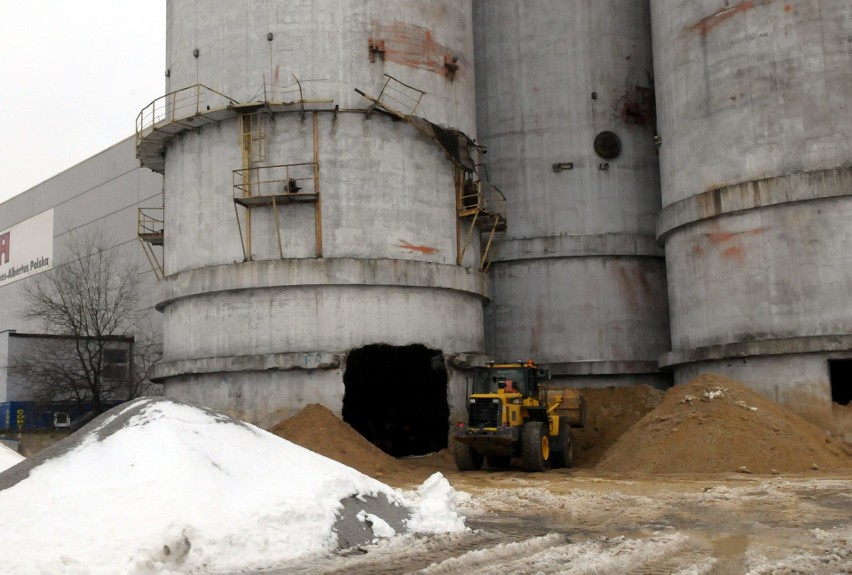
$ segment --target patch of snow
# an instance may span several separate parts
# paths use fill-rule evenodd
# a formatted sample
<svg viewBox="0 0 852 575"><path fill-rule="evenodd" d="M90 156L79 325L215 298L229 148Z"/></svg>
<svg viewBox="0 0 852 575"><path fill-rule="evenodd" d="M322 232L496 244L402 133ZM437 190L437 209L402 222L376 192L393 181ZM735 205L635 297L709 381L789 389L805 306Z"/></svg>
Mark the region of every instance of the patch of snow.
<svg viewBox="0 0 852 575"><path fill-rule="evenodd" d="M0 473L22 461L25 459L22 455L0 443Z"/></svg>
<svg viewBox="0 0 852 575"><path fill-rule="evenodd" d="M396 532L384 519L363 510L358 513L357 518L362 522L366 523L370 526L373 533L376 537L389 538L396 536Z"/></svg>
<svg viewBox="0 0 852 575"><path fill-rule="evenodd" d="M456 493L447 480L440 472L436 472L425 481L418 489L419 504L417 509L407 523L407 527L412 531L423 533L437 533L463 531L467 529L464 523L464 518L456 512Z"/></svg>
<svg viewBox="0 0 852 575"><path fill-rule="evenodd" d="M706 399L711 400L721 397L724 397L726 392L728 391L727 388L719 387L713 387L715 388L710 388L704 391L703 395Z"/></svg>
<svg viewBox="0 0 852 575"><path fill-rule="evenodd" d="M0 525L4 538L1 562L8 571L21 575L41 573L74 574L225 573L282 567L290 560L307 554L335 552L338 543L333 528L345 498L386 496L391 505L402 506L412 515L412 528L433 532L465 529L463 519L450 507L456 495L444 478L430 478L419 490L420 502L409 502L402 493L354 470L255 427L209 411L163 399L146 399L116 409L64 441L74 438L76 445L37 465L15 483L6 472L0 476ZM371 520L375 535L389 534L375 511Z"/></svg>
<svg viewBox="0 0 852 575"><path fill-rule="evenodd" d="M737 400L734 404L745 409L747 409L753 412L757 412L759 408L751 406L750 406L745 402L741 400Z"/></svg>

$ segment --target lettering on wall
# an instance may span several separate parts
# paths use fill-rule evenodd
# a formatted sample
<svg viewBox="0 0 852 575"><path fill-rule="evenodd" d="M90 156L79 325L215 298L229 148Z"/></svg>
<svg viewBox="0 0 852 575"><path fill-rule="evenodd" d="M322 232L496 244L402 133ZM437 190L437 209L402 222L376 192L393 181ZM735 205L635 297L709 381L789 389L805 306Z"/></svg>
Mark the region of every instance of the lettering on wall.
<svg viewBox="0 0 852 575"><path fill-rule="evenodd" d="M52 209L23 221L6 230L0 231L0 286L19 280L34 274L52 269L53 251L53 230L54 216Z"/></svg>
<svg viewBox="0 0 852 575"><path fill-rule="evenodd" d="M10 239L11 233L7 232L0 235L0 264L9 263L10 259Z"/></svg>

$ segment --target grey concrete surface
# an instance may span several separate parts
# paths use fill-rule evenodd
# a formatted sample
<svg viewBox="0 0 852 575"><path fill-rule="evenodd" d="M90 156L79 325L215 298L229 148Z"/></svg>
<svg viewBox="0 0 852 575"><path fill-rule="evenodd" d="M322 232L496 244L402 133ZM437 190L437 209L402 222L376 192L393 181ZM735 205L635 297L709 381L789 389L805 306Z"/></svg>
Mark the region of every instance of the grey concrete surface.
<svg viewBox="0 0 852 575"><path fill-rule="evenodd" d="M660 361L675 371L676 382L685 382L704 368L731 374L796 409L829 410L831 399L827 353L849 350L852 318L848 297L852 287L852 262L847 247L852 237L852 190L849 173L852 148L852 118L847 107L852 87L852 52L848 50L852 29L852 5L843 0L829 0L818 3L747 2L722 4L709 0L684 3L673 0L651 0L663 207L657 230L666 250L672 349Z"/></svg>
<svg viewBox="0 0 852 575"><path fill-rule="evenodd" d="M487 351L500 359L531 358L546 365L588 364L561 370L567 380L590 373L595 362L658 374L657 379L667 380L654 363L660 352L669 348L663 251L654 243L655 221L660 208L658 169L654 138L653 72L648 2L614 1L567 5L556 1L485 0L474 2L474 28L477 80L477 114L480 141L488 147L489 176L508 198L509 226L491 269L493 300L487 310ZM608 160L595 153L594 138L603 131L613 131L621 139L621 154ZM571 163L571 169L553 170L556 163Z"/></svg>
<svg viewBox="0 0 852 575"><path fill-rule="evenodd" d="M294 415L309 404L320 403L341 417L345 391L344 378L346 363L343 359L339 366L320 366L315 369L270 370L206 371L200 370L196 373L180 373L169 378L169 385L165 387L166 396L179 400L204 405L238 419L250 421L263 428L268 429ZM467 392L472 374L471 370L452 367L452 361L447 361L447 401L450 411L448 423L466 420Z"/></svg>
<svg viewBox="0 0 852 575"><path fill-rule="evenodd" d="M447 356L484 353L483 305L489 296L486 278L478 270L480 249L476 240L459 267L455 259L467 228L456 219L455 171L444 150L410 124L384 113L365 113L371 103L355 90L378 96L389 75L426 93L415 111L410 87L382 96L394 108L476 136L471 2L382 0L374 2L317 2L297 5L275 1L236 5L222 0L202 6L185 0L169 3L167 37L167 93L200 83L229 97L231 102L319 100L305 105L316 112L301 113L301 104L260 115L251 168L318 161L318 180L311 172L294 176L321 195L319 238L313 203L251 209L251 233L246 212L233 201L246 161L235 114L216 116L216 103L209 112L216 123L205 122L166 143L164 167L166 219L166 273L157 307L163 312L165 362L157 373L164 380L167 396L196 401L262 424L276 421L316 401L340 412L346 359L300 364L293 358L316 356L342 358L352 349L373 344L422 344ZM159 138L155 130L145 137Z"/></svg>

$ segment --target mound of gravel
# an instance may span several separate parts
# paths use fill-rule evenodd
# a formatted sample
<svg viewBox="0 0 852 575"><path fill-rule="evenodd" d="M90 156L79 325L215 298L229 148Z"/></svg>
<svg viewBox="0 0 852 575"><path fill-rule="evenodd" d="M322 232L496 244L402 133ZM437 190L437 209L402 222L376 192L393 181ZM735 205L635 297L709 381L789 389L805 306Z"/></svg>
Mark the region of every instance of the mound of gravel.
<svg viewBox="0 0 852 575"><path fill-rule="evenodd" d="M386 474L398 472L408 469L405 464L382 451L370 442L349 425L324 406L319 404L310 404L293 416L275 425L268 431L314 452L339 462L372 477L380 477Z"/></svg>
<svg viewBox="0 0 852 575"><path fill-rule="evenodd" d="M582 468L593 467L624 432L661 403L665 392L646 385L624 387L586 388L579 390L586 401L586 418L584 428L571 430L575 446L575 467Z"/></svg>
<svg viewBox="0 0 852 575"><path fill-rule="evenodd" d="M841 442L798 416L736 381L715 374L704 374L687 384L669 389L660 405L637 422L608 450L596 467L600 471L654 473L707 473L739 471L749 473L798 472L852 467L852 458Z"/></svg>

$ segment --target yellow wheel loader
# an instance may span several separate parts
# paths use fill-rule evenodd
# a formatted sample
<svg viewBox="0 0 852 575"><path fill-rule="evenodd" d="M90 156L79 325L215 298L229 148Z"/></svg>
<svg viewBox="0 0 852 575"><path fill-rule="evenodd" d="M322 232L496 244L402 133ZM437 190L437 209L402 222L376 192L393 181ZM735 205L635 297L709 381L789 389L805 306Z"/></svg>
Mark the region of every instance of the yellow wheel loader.
<svg viewBox="0 0 852 575"><path fill-rule="evenodd" d="M571 467L573 463L573 444L570 429L583 427L585 416L585 400L577 391L569 388L550 388L542 382L550 379L549 372L540 368L532 361L512 363L492 363L474 369L472 393L468 395L468 421L458 423L453 432L452 449L457 468L461 471L480 469L486 459L489 467L508 468L513 458L520 458L523 469L527 471L543 471L550 467Z"/></svg>

